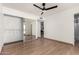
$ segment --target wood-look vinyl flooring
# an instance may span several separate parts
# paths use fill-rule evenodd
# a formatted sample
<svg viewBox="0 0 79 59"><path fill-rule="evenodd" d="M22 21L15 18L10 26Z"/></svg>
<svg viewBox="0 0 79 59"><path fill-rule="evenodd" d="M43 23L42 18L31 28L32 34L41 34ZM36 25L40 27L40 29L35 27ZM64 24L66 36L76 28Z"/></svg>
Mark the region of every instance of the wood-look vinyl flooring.
<svg viewBox="0 0 79 59"><path fill-rule="evenodd" d="M74 46L67 44L59 42L53 40L47 39L43 38L45 39L38 38L40 39L35 39L31 40L32 39L32 37L29 42L26 38L26 42L21 42L13 43L8 45L4 45L4 47L3 47L1 55L79 55L79 46Z"/></svg>

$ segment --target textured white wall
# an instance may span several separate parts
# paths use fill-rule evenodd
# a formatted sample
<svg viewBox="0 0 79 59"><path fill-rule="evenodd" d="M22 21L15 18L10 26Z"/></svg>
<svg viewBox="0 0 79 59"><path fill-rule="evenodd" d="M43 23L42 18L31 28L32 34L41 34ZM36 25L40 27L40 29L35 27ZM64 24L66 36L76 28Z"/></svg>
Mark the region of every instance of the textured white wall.
<svg viewBox="0 0 79 59"><path fill-rule="evenodd" d="M2 48L2 47L4 43L4 21L2 13L2 4L0 4L0 53Z"/></svg>
<svg viewBox="0 0 79 59"><path fill-rule="evenodd" d="M75 8L77 7L67 10L63 11L59 13L54 14L47 17L46 16L45 24L45 28L44 26L45 30L45 37L48 38L60 41L72 44L74 44L74 15L75 13L79 13L79 8Z"/></svg>

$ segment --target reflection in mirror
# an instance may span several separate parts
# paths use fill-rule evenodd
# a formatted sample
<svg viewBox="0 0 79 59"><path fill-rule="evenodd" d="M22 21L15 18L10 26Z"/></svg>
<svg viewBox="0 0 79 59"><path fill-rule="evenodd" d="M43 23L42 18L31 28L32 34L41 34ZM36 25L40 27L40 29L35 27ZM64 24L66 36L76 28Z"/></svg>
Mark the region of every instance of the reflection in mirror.
<svg viewBox="0 0 79 59"><path fill-rule="evenodd" d="M34 22L36 21L29 19L23 19L23 30L24 42L31 41L34 39L35 39L35 33L34 35L35 29L35 23Z"/></svg>

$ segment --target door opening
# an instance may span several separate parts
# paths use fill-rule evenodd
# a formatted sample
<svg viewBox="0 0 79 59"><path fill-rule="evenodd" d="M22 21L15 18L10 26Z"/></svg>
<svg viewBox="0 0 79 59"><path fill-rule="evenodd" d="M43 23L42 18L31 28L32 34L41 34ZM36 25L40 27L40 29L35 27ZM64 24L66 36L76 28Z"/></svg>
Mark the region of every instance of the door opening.
<svg viewBox="0 0 79 59"><path fill-rule="evenodd" d="M40 29L41 27L40 32L41 38L44 38L44 22L40 22L41 26Z"/></svg>
<svg viewBox="0 0 79 59"><path fill-rule="evenodd" d="M32 30L33 26L32 24L33 20L29 19L25 19L24 17L23 22L23 31L24 33L23 34L24 42L29 41L31 41L36 37L32 35L34 34L32 33L33 31L32 32L33 28Z"/></svg>
<svg viewBox="0 0 79 59"><path fill-rule="evenodd" d="M74 37L75 41L75 45L77 45L78 47L79 43L79 14L75 14L74 17L74 35L75 39Z"/></svg>

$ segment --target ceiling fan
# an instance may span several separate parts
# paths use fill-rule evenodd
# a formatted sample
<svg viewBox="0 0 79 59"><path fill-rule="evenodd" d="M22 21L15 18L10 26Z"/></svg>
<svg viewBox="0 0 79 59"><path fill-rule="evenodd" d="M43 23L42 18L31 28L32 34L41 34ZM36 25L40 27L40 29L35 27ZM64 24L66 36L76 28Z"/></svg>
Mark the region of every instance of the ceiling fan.
<svg viewBox="0 0 79 59"><path fill-rule="evenodd" d="M32 5L40 9L41 10L42 10L41 16L44 12L42 11L45 11L53 9L59 7L56 5L48 8L44 7L46 6L46 3L42 3L43 8L38 6L39 5L34 4Z"/></svg>

